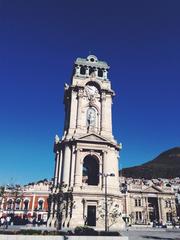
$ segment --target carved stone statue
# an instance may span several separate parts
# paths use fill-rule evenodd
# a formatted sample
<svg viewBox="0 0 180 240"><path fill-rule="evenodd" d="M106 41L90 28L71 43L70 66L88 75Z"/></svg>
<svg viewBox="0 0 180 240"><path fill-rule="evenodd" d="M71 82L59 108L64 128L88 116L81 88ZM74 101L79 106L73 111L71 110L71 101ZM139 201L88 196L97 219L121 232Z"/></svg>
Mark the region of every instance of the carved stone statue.
<svg viewBox="0 0 180 240"><path fill-rule="evenodd" d="M96 114L95 110L93 108L89 108L87 112L87 120L88 126L93 126L94 127L95 126Z"/></svg>

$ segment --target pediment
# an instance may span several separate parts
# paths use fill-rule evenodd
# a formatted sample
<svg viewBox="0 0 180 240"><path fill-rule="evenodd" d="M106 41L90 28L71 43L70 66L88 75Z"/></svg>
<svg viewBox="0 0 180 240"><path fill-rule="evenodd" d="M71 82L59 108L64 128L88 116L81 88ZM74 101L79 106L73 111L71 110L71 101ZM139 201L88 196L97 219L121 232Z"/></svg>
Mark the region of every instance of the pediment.
<svg viewBox="0 0 180 240"><path fill-rule="evenodd" d="M143 192L155 193L159 193L163 192L162 189L161 189L156 186L152 185L153 186L150 186L144 189Z"/></svg>
<svg viewBox="0 0 180 240"><path fill-rule="evenodd" d="M79 138L78 140L91 141L92 141L107 142L108 140L96 134L89 134L85 135Z"/></svg>

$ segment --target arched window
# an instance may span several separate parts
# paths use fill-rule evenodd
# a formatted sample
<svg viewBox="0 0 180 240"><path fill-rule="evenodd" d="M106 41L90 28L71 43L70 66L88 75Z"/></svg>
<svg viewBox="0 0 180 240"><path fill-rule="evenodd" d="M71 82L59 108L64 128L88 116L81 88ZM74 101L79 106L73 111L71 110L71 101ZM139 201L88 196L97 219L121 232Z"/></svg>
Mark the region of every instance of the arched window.
<svg viewBox="0 0 180 240"><path fill-rule="evenodd" d="M103 77L103 70L102 69L98 69L98 77Z"/></svg>
<svg viewBox="0 0 180 240"><path fill-rule="evenodd" d="M8 210L12 210L13 208L13 200L11 199L9 199L7 203L7 208Z"/></svg>
<svg viewBox="0 0 180 240"><path fill-rule="evenodd" d="M89 75L90 75L94 72L94 68L93 67L89 67Z"/></svg>
<svg viewBox="0 0 180 240"><path fill-rule="evenodd" d="M85 75L86 71L85 67L83 66L81 66L80 70L80 74L83 75Z"/></svg>
<svg viewBox="0 0 180 240"><path fill-rule="evenodd" d="M99 163L98 159L95 156L89 155L85 157L83 163L83 182L87 184L88 185L96 185L96 187L99 183Z"/></svg>
<svg viewBox="0 0 180 240"><path fill-rule="evenodd" d="M29 206L29 201L30 200L26 199L24 201L24 210L28 210Z"/></svg>
<svg viewBox="0 0 180 240"><path fill-rule="evenodd" d="M20 201L20 199L16 199L15 208L17 210L21 209L20 208L21 199Z"/></svg>
<svg viewBox="0 0 180 240"><path fill-rule="evenodd" d="M42 210L43 208L43 204L44 202L41 198L38 202L38 210Z"/></svg>

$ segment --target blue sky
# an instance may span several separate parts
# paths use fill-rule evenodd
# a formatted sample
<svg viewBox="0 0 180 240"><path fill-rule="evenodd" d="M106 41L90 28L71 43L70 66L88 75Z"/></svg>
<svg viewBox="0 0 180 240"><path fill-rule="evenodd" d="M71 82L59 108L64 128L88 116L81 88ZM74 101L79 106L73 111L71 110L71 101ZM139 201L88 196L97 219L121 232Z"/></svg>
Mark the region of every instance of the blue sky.
<svg viewBox="0 0 180 240"><path fill-rule="evenodd" d="M180 97L180 18L179 10L180 1L153 0L149 1L97 1L93 0L87 1L79 0L75 1L37 0L26 1L18 0L0 0L0 7L0 154L0 184L11 183L25 183L45 178L53 177L54 162L53 145L55 133L62 135L64 117L63 94L64 82L70 82L73 62L78 57L86 57L90 52L95 55L101 60L105 60L111 66L109 76L116 94L113 105L113 128L116 139L124 145L121 154L121 167L133 166L150 160L163 151L172 147L179 146L180 134L180 113L179 109Z"/></svg>

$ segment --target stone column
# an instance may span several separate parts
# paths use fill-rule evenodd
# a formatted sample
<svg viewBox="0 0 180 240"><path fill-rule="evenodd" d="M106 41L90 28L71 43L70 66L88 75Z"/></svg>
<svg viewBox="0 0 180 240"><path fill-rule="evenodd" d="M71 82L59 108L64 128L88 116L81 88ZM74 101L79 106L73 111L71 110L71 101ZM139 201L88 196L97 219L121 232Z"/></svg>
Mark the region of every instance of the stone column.
<svg viewBox="0 0 180 240"><path fill-rule="evenodd" d="M75 75L78 76L80 75L80 66L76 66L75 69Z"/></svg>
<svg viewBox="0 0 180 240"><path fill-rule="evenodd" d="M94 71L96 78L98 75L98 69L96 68L95 67Z"/></svg>
<svg viewBox="0 0 180 240"><path fill-rule="evenodd" d="M59 151L56 152L55 163L56 161L55 166L54 180L54 185L56 188L57 184L58 176L59 160Z"/></svg>
<svg viewBox="0 0 180 240"><path fill-rule="evenodd" d="M108 110L108 114L106 114L106 130L111 136L112 134L112 96L110 95L106 95L106 107Z"/></svg>
<svg viewBox="0 0 180 240"><path fill-rule="evenodd" d="M67 145L65 146L64 155L64 159L63 174L63 179L62 179L64 183L65 185L66 183L69 187L70 172L70 163L71 151L69 145Z"/></svg>
<svg viewBox="0 0 180 240"><path fill-rule="evenodd" d="M74 185L75 175L75 146L72 146L71 155L71 178L70 185L73 186Z"/></svg>
<svg viewBox="0 0 180 240"><path fill-rule="evenodd" d="M32 209L31 214L32 215L33 215L35 203L35 194L33 194L32 207L31 211Z"/></svg>
<svg viewBox="0 0 180 240"><path fill-rule="evenodd" d="M83 93L83 89L79 89L78 96L78 102L77 117L77 128L81 128L81 124L82 126L81 121L82 109L82 105Z"/></svg>
<svg viewBox="0 0 180 240"><path fill-rule="evenodd" d="M75 186L81 186L82 184L82 166L80 153L80 149L77 149L76 156L76 160L75 175Z"/></svg>
<svg viewBox="0 0 180 240"><path fill-rule="evenodd" d="M104 70L103 73L103 78L106 79L107 79L107 70Z"/></svg>
<svg viewBox="0 0 180 240"><path fill-rule="evenodd" d="M71 134L74 133L75 127L76 129L76 125L77 109L77 93L76 91L72 91L71 96L71 104L70 111L68 111L70 115L69 119L67 118L69 121L69 131L67 131Z"/></svg>
<svg viewBox="0 0 180 240"><path fill-rule="evenodd" d="M106 129L106 93L104 92L102 92L101 99L101 131L105 131Z"/></svg>
<svg viewBox="0 0 180 240"><path fill-rule="evenodd" d="M59 158L59 165L58 178L58 184L62 183L61 182L62 172L62 157L63 151L61 150Z"/></svg>
<svg viewBox="0 0 180 240"><path fill-rule="evenodd" d="M84 68L86 69L86 73L85 74L87 78L89 75L89 68L88 67Z"/></svg>
<svg viewBox="0 0 180 240"><path fill-rule="evenodd" d="M162 213L162 206L161 197L158 197L158 207L159 215L159 219L161 222L163 218Z"/></svg>
<svg viewBox="0 0 180 240"><path fill-rule="evenodd" d="M145 197L146 207L146 215L147 213L146 222L147 220L146 224L149 223L149 214L148 201L148 197Z"/></svg>
<svg viewBox="0 0 180 240"><path fill-rule="evenodd" d="M100 160L99 158L99 173L103 173L103 157L102 155ZM102 182L103 179L101 175L99 175L99 185L101 188L102 190L103 186L103 180Z"/></svg>

